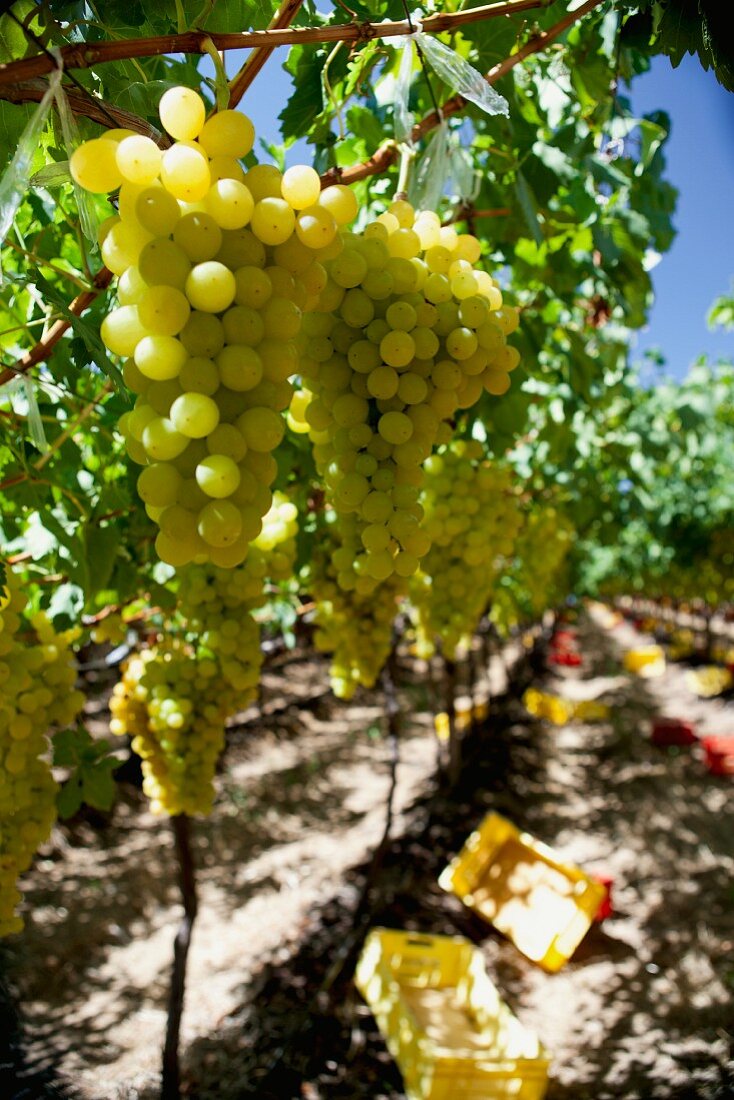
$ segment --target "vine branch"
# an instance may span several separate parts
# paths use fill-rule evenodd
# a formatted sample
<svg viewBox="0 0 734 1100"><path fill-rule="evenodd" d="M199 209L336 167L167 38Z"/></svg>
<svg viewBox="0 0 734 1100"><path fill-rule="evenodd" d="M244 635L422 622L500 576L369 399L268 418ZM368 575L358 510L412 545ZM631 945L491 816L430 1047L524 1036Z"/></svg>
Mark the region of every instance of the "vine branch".
<svg viewBox="0 0 734 1100"><path fill-rule="evenodd" d="M282 27L235 33L209 33L197 30L176 34L91 43L74 43L61 48L60 53L65 69L86 68L113 61L178 53L200 54L206 52L208 43L212 41L218 51L248 48L264 48L270 50L283 45L336 42L362 42L377 38L404 36L411 32L409 21L404 19L374 23L364 22L300 28ZM552 0L505 0L501 2L452 13L439 13L423 18L422 23L425 32L432 33L454 30L464 25L526 10L548 6ZM0 86L4 87L48 73L55 68L55 60L43 54L0 65Z"/></svg>
<svg viewBox="0 0 734 1100"><path fill-rule="evenodd" d="M251 52L241 69L230 82L229 108L234 108L240 101L268 60L274 50L275 46L262 46ZM303 0L283 0L279 8L269 25L268 30L276 30L288 28L303 4Z"/></svg>
<svg viewBox="0 0 734 1100"><path fill-rule="evenodd" d="M542 51L570 27L594 9L600 6L605 0L587 0L582 6L566 15L549 29L531 37L525 45L496 65L486 74L485 79L491 85L495 84L513 68L531 55ZM372 157L360 164L344 169L337 167L329 169L322 178L324 186L333 183L351 184L375 174L381 174L398 159L399 151L395 141L388 141L380 147ZM441 108L441 117L433 110L414 126L412 133L413 141L418 141L440 124L441 120L461 112L469 102L459 94L455 94Z"/></svg>

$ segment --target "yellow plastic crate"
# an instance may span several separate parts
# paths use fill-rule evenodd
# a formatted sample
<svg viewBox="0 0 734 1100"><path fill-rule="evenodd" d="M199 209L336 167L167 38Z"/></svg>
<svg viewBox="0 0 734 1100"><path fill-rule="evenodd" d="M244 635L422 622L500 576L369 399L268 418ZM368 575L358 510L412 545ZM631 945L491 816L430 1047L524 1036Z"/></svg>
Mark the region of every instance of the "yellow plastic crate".
<svg viewBox="0 0 734 1100"><path fill-rule="evenodd" d="M402 1074L408 1100L542 1100L547 1088L549 1057L536 1036L522 1025L502 999L487 975L482 956L476 947L462 937L432 936L377 927L368 935L356 971L356 984L370 1008Z"/></svg>
<svg viewBox="0 0 734 1100"><path fill-rule="evenodd" d="M457 895L466 905L505 934L526 957L551 972L558 971L571 956L591 924L605 894L605 887L588 876L576 866L562 862L551 849L498 814L490 812L467 840L462 850L441 875L439 881L442 888Z"/></svg>
<svg viewBox="0 0 734 1100"><path fill-rule="evenodd" d="M623 663L626 670L644 677L651 677L661 675L665 670L665 658L663 649L659 646L653 645L629 650L624 654Z"/></svg>
<svg viewBox="0 0 734 1100"><path fill-rule="evenodd" d="M705 698L714 697L731 688L734 683L734 676L728 669L715 666L704 666L699 669L686 671L684 678L686 685L690 691L699 697Z"/></svg>

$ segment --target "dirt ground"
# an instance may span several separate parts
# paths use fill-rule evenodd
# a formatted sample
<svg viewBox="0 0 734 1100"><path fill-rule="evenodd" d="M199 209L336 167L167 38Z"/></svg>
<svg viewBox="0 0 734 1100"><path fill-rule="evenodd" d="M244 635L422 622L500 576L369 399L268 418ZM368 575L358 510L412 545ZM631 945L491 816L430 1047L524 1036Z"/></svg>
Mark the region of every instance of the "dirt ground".
<svg viewBox="0 0 734 1100"><path fill-rule="evenodd" d="M732 732L733 704L695 698L685 685L682 666L669 666L660 679L642 680L622 672L620 652L648 640L624 623L608 631L597 611L580 622L584 668L542 674L517 644L491 662L491 718L467 740L465 774L451 797L436 780L436 751L425 672L404 660L400 675L404 720L392 842L365 896L365 873L382 832L390 763L378 695L339 705L326 693L326 666L309 652L276 662L266 672L262 704L233 729L214 814L194 829L201 904L191 950L182 1042L185 1095L205 1100L259 1097L263 1100L398 1100L403 1094L399 1074L349 976L366 929L376 924L467 936L481 946L490 975L521 1020L536 1031L554 1056L549 1100L717 1100L734 1096L734 780L710 777L696 748L660 750L649 744L649 717L658 713L695 719L701 732ZM0 1027L6 1016L10 1050L0 1052L0 1098L66 1097L81 1100L153 1100L157 1093L172 943L179 917L170 828L147 813L140 793L130 786L109 819L90 814L57 831L26 880L26 931L4 945L0 959ZM569 964L557 975L546 975L436 884L437 876L487 810L496 809L588 870L612 873L615 915L590 931ZM613 707L610 722L556 726L529 718L514 694L530 682L572 698L599 698ZM517 661L512 694L505 693L504 662Z"/></svg>

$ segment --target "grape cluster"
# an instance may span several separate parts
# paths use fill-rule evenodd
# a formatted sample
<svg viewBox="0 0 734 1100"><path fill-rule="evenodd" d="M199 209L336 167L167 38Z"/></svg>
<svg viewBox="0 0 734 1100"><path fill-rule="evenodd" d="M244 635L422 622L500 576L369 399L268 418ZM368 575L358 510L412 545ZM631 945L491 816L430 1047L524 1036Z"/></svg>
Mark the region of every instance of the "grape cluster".
<svg viewBox="0 0 734 1100"><path fill-rule="evenodd" d="M118 278L118 307L105 318L100 335L110 351L126 360L122 374L137 398L134 409L119 421L131 459L145 467L138 478L138 491L150 516L160 527L155 546L161 559L174 566L207 561L226 569L242 563L271 503L271 485L278 470L272 454L284 435L283 416L293 394L289 378L298 372L297 340L304 310L312 308L328 280L320 259L341 249L338 230L357 214L356 200L348 188L336 185L322 191L318 174L308 166L295 166L282 173L272 165L256 164L245 173L239 161L251 151L255 133L248 117L229 109L206 117L204 102L195 91L177 86L165 92L159 107L161 122L175 142L163 151L149 138L118 129L78 147L69 164L74 179L87 190L106 193L119 187L119 215L106 220L100 233L103 260Z"/></svg>
<svg viewBox="0 0 734 1100"><path fill-rule="evenodd" d="M112 733L132 736L132 748L142 759L145 792L155 813L209 814L214 796L213 781L217 760L224 745L226 720L256 698L261 666L260 627L252 612L265 601L267 576L278 581L291 575L295 558L296 508L281 494L277 494L245 562L228 570L207 564L187 566L180 571L179 605L180 633L169 633L159 645L130 659L111 699Z"/></svg>
<svg viewBox="0 0 734 1100"><path fill-rule="evenodd" d="M367 596L389 577L409 578L431 546L419 500L423 481L422 465L436 446L450 441L454 413L473 405L483 392L503 394L510 384L509 373L519 363L519 352L505 342L517 325L517 311L502 304L502 293L489 275L475 267L481 253L477 239L443 226L434 212L415 213L408 203L398 199L360 234L341 231L342 250L324 263L329 277L317 310L305 316L300 341L302 388L294 394L287 419L292 429L310 433L317 470L323 478L327 502L344 528L336 581L341 589Z"/></svg>
<svg viewBox="0 0 734 1100"><path fill-rule="evenodd" d="M29 866L36 850L47 837L56 818L56 787L46 755L49 749L47 731L54 725L65 726L74 721L84 702L84 696L74 689L76 673L71 651L76 631L56 633L45 615L39 612L26 620L23 616L27 603L12 572L7 575L7 596L0 598L0 936L19 931L23 922L14 910L21 897L16 888L16 880Z"/></svg>
<svg viewBox="0 0 734 1100"><path fill-rule="evenodd" d="M358 553L357 537L344 525L331 522L321 534L320 543L304 579L316 605L314 643L320 651L333 654L330 672L332 690L337 697L346 700L352 698L358 685L370 688L374 685L389 654L392 641L392 626L398 607L407 590L407 580L394 575L380 583L367 595L362 595L358 590L345 588L339 581L341 566Z"/></svg>
<svg viewBox="0 0 734 1100"><path fill-rule="evenodd" d="M452 659L460 642L473 634L491 598L504 563L512 556L523 518L519 499L508 471L483 461L484 449L478 441L456 441L442 452L431 457L425 462L426 482L421 500L425 515L423 525L433 544L411 584L410 595L415 614L418 655L426 658L434 652L436 639L440 640L443 654Z"/></svg>
<svg viewBox="0 0 734 1100"><path fill-rule="evenodd" d="M572 546L573 528L568 519L552 505L539 505L531 510L517 545L517 579L521 604L526 608L532 617L536 618L549 608L563 595L564 566Z"/></svg>

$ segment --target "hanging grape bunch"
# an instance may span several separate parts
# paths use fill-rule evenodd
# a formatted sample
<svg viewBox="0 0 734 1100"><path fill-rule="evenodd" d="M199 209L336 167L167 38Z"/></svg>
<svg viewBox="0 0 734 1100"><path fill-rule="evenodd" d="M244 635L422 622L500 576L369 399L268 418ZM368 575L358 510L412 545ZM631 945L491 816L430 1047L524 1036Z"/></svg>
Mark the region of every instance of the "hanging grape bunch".
<svg viewBox="0 0 734 1100"><path fill-rule="evenodd" d="M71 173L81 187L99 194L119 189L119 214L105 221L100 234L103 260L118 279L118 306L104 319L101 335L109 351L124 358L123 378L137 397L134 408L119 421L131 459L143 466L137 488L150 516L160 527L155 546L161 559L177 567L193 560L230 568L242 562L270 506L277 467L272 454L284 434L283 416L293 394L289 378L298 371L297 339L303 311L314 306L328 279L319 258L323 249L338 243L337 230L356 216L356 201L347 187L333 186L322 192L318 175L311 167L294 166L282 174L272 165L256 165L245 172L239 161L253 149L254 129L247 116L227 109L207 117L204 102L195 91L178 86L165 92L160 103L160 120L175 142L164 151L148 138L121 129L81 145L71 156Z"/></svg>
<svg viewBox="0 0 734 1100"><path fill-rule="evenodd" d="M411 584L410 595L415 612L418 654L425 658L434 653L436 640L440 640L443 654L452 659L460 643L473 634L492 596L505 563L512 558L523 519L519 497L513 487L509 471L484 460L484 447L477 441L459 440L427 461L425 487L421 500L425 513L425 526L433 544Z"/></svg>
<svg viewBox="0 0 734 1100"><path fill-rule="evenodd" d="M397 200L361 233L340 232L343 247L337 255L324 258L328 279L316 311L305 316L301 344L303 388L294 394L287 419L294 430L310 433L316 465L325 482L327 502L338 516L342 547L336 581L342 589L366 596L389 577L410 578L431 546L419 499L423 482L422 465L436 446L450 441L456 411L473 406L484 391L498 395L506 392L520 355L505 339L518 326L517 310L503 305L501 290L487 273L477 268L481 248L477 239L441 225L437 214L427 211L416 213L408 202Z"/></svg>
<svg viewBox="0 0 734 1100"><path fill-rule="evenodd" d="M111 697L112 733L131 736L133 750L142 758L143 788L155 813L209 814L214 798L213 782L217 760L224 746L226 720L255 700L263 657L259 623L252 613L266 601L266 578L276 582L292 576L296 553L296 507L278 492L244 564L228 569L200 563L181 568L176 621L155 646L131 657Z"/></svg>
<svg viewBox="0 0 734 1100"><path fill-rule="evenodd" d="M9 569L6 574L7 596L0 591L0 937L20 930L23 921L13 912L20 898L15 881L29 867L35 851L47 838L56 819L56 798L58 790L47 758L49 747L47 732L50 726L66 726L75 720L84 702L84 695L74 689L76 673L71 646L77 635L73 630L57 633L45 613L39 612L25 620L24 614L28 602L21 590L19 581Z"/></svg>

